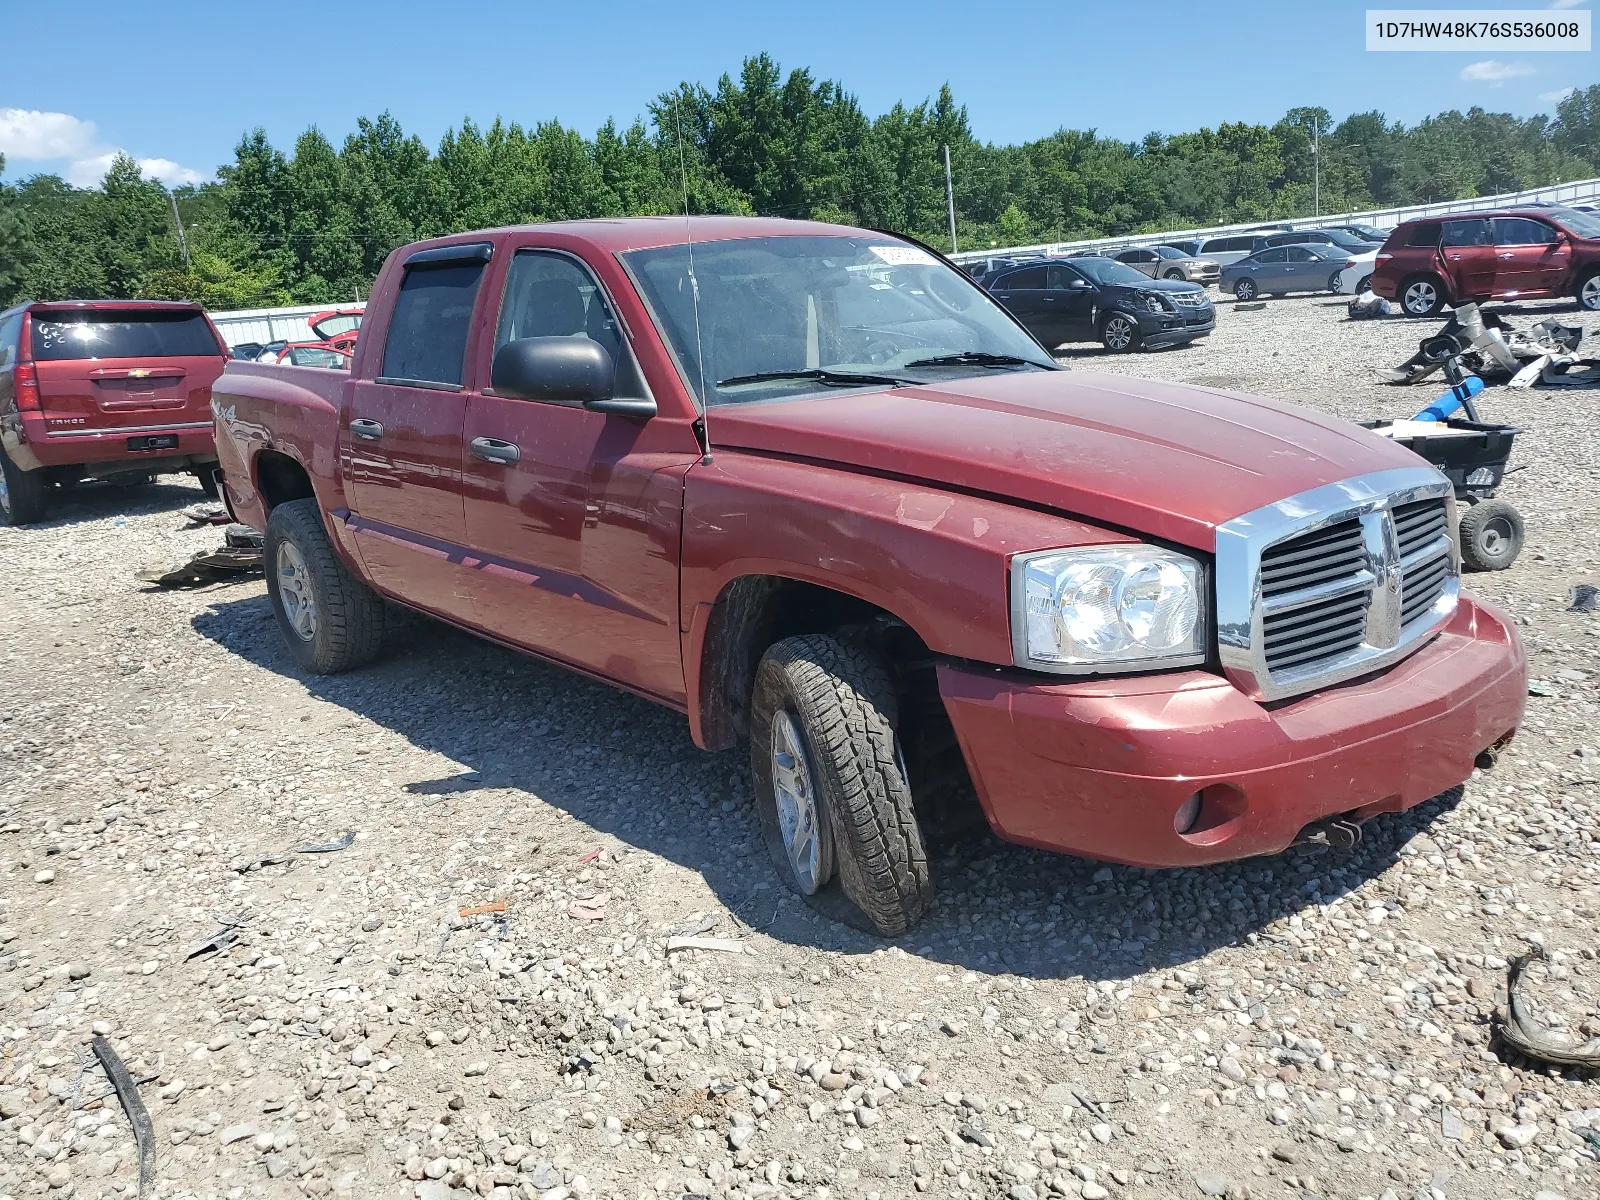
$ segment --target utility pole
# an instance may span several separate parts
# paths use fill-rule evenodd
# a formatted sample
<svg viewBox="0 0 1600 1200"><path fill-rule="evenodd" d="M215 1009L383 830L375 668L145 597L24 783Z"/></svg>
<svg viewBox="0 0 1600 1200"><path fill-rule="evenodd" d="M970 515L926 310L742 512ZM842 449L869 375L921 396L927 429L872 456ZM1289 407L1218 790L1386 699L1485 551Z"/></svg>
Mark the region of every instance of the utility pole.
<svg viewBox="0 0 1600 1200"><path fill-rule="evenodd" d="M185 274L190 274L190 257L185 232L179 211L175 193L169 190L168 194L176 227L177 234L184 265Z"/></svg>
<svg viewBox="0 0 1600 1200"><path fill-rule="evenodd" d="M1314 172L1314 216L1320 218L1320 141L1319 118L1314 116L1313 121L1313 150Z"/></svg>
<svg viewBox="0 0 1600 1200"><path fill-rule="evenodd" d="M947 206L952 249L952 253L957 252L956 222L953 195L953 189L949 148L947 144L943 146L943 158L947 197Z"/></svg>

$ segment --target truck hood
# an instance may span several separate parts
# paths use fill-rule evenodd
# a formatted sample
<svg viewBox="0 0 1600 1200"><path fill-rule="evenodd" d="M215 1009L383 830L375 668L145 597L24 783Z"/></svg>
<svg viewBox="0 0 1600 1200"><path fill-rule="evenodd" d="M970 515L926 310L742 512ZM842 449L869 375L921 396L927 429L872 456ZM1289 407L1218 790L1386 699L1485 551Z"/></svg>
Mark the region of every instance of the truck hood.
<svg viewBox="0 0 1600 1200"><path fill-rule="evenodd" d="M1246 512L1312 488L1372 471L1419 465L1413 453L1360 427L1285 403L1202 387L1079 371L1009 373L872 392L714 407L708 421L712 446L797 458L975 492L1043 507L1202 550L1213 551L1216 526Z"/></svg>

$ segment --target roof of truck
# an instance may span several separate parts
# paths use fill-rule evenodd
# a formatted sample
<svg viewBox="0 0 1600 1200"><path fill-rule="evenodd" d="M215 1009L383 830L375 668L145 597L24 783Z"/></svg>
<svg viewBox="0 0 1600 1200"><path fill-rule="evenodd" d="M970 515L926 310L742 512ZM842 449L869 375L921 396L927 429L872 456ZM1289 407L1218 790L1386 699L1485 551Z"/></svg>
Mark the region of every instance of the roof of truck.
<svg viewBox="0 0 1600 1200"><path fill-rule="evenodd" d="M884 237L889 235L858 228L820 222L774 218L713 215L688 217L673 215L615 218L597 218L471 231L412 244L408 250L479 241L511 234L536 232L583 240L601 250L613 253L693 242L706 242L758 237L811 235Z"/></svg>

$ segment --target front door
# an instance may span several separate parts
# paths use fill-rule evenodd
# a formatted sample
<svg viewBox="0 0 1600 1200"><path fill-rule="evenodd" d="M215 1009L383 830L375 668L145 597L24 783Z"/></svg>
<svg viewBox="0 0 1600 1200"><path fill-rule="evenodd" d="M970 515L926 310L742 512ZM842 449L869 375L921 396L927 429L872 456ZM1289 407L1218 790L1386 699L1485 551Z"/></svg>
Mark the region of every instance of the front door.
<svg viewBox="0 0 1600 1200"><path fill-rule="evenodd" d="M390 320L378 378L355 380L341 431L352 512L347 518L369 576L381 590L409 604L467 624L474 619L470 582L461 563L466 535L461 487L462 434L466 412L465 365L472 319L487 255L485 245L471 258L425 258L406 269Z"/></svg>
<svg viewBox="0 0 1600 1200"><path fill-rule="evenodd" d="M499 638L679 705L686 698L678 626L678 570L684 474L700 455L691 432L681 424L597 413L569 403L503 397L485 387L466 396L464 483L466 531L475 600L481 626ZM602 290L582 262L565 253L527 248L509 266L492 349L526 337L586 337L603 345L617 365L618 395L648 396L645 382Z"/></svg>
<svg viewBox="0 0 1600 1200"><path fill-rule="evenodd" d="M1525 217L1502 217L1493 219L1497 263L1494 294L1501 296L1535 296L1562 293L1564 286L1570 263L1570 248L1560 240L1556 230L1542 221Z"/></svg>
<svg viewBox="0 0 1600 1200"><path fill-rule="evenodd" d="M1492 228L1487 218L1464 218L1444 221L1440 252L1443 258L1452 297L1460 302L1488 300L1495 295L1498 263Z"/></svg>
<svg viewBox="0 0 1600 1200"><path fill-rule="evenodd" d="M1097 290L1091 281L1066 265L1057 263L1048 266L1048 288L1054 298L1060 336L1063 341L1087 340L1095 337L1094 325Z"/></svg>

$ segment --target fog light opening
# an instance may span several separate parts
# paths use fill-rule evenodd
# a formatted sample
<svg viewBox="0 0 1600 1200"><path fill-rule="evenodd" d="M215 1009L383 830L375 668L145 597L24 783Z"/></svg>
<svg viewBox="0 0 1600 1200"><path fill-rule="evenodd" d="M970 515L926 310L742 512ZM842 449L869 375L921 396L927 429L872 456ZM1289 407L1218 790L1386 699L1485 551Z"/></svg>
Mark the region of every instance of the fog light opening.
<svg viewBox="0 0 1600 1200"><path fill-rule="evenodd" d="M1174 830L1180 835L1188 834L1193 830L1199 819L1202 803L1202 793L1196 792L1187 799L1177 810L1174 817Z"/></svg>
<svg viewBox="0 0 1600 1200"><path fill-rule="evenodd" d="M1212 784L1193 794L1181 804L1174 817L1174 827L1177 834L1193 845L1211 846L1224 842L1242 827L1248 806L1244 792L1232 784Z"/></svg>

